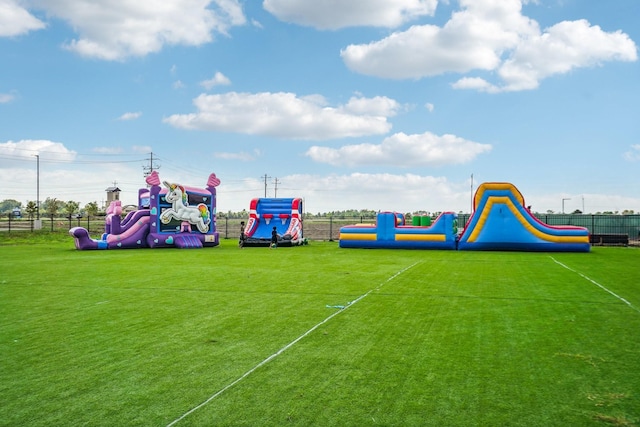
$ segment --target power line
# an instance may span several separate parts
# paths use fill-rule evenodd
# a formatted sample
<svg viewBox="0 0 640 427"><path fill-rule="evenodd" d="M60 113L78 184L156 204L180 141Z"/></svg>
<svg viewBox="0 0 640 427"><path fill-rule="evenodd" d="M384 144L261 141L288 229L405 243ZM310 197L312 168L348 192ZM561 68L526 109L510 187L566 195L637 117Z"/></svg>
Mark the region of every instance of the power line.
<svg viewBox="0 0 640 427"><path fill-rule="evenodd" d="M60 159L41 157L41 163L55 163L78 164L111 164L128 163L132 163L139 162L141 159L129 160L89 160L67 159ZM24 156L18 155L14 156L4 154L6 155L0 155L0 159L16 161L32 161L33 155L29 156ZM59 152L54 154L60 154Z"/></svg>

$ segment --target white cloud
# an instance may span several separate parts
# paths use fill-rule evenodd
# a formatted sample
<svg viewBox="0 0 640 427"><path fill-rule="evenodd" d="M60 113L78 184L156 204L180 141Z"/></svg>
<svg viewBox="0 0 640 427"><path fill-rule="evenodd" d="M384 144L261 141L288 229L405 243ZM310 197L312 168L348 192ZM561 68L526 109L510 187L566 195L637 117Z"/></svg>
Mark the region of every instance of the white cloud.
<svg viewBox="0 0 640 427"><path fill-rule="evenodd" d="M211 41L214 33L227 35L229 29L233 26L245 24L246 20L238 0L188 0L154 1L122 0L115 2L108 0L60 0L53 2L45 0L32 0L34 6L45 11L48 15L66 21L77 32L78 37L65 44L66 48L81 55L106 60L121 60L131 57L137 57L160 51L164 45L180 45L197 46Z"/></svg>
<svg viewBox="0 0 640 427"><path fill-rule="evenodd" d="M352 173L348 174L316 175L306 174L277 176L283 184L278 189L278 197L300 197L304 199L306 212L315 213L354 209L366 209L402 212L402 213L419 211L434 212L452 211L469 213L472 196L469 178L452 181L445 177L413 174L367 173ZM264 187L264 182L256 178L234 183L227 183L218 193L219 208L224 211L230 210L239 211L248 208L247 193L257 194L260 198ZM631 209L640 212L640 198L631 196L614 196L600 193L584 194L585 212L590 213ZM526 205L533 205L533 211L544 213L548 210L558 212L562 209L559 204L565 194L545 192L538 194L523 192ZM565 205L566 212L582 208L582 202L577 196ZM269 185L267 197L273 197L273 186Z"/></svg>
<svg viewBox="0 0 640 427"><path fill-rule="evenodd" d="M381 40L366 44L353 44L340 51L344 62L350 69L363 74L395 79L420 78L452 72L466 74L474 70L495 71L502 82L493 84L478 77L466 76L454 83L453 87L491 92L525 90L537 87L540 80L555 74L564 73L576 68L598 65L606 61L637 61L637 48L629 36L619 31L606 33L599 26L593 26L584 20L561 22L541 32L537 21L522 15L522 2L518 0L460 0L461 10L453 13L449 21L442 27L431 25L417 25L401 32L395 32Z"/></svg>
<svg viewBox="0 0 640 427"><path fill-rule="evenodd" d="M263 8L283 21L313 27L319 29L328 29L332 30L347 27L360 26L397 27L407 22L426 15L431 15L435 12L438 0L350 0L346 1L336 0L264 0Z"/></svg>
<svg viewBox="0 0 640 427"><path fill-rule="evenodd" d="M365 115L385 117L391 117L395 116L400 107L397 101L384 96L378 96L371 98L367 98L360 96L350 97L348 102L341 108L344 112L359 115Z"/></svg>
<svg viewBox="0 0 640 427"><path fill-rule="evenodd" d="M142 153L147 154L153 151L152 147L150 146L141 146L135 145L133 146L132 147L132 151L134 151L136 153Z"/></svg>
<svg viewBox="0 0 640 427"><path fill-rule="evenodd" d="M640 144L633 144L635 145L631 145L630 150L625 152L623 156L627 161L633 162L640 161Z"/></svg>
<svg viewBox="0 0 640 427"><path fill-rule="evenodd" d="M306 152L307 156L317 162L340 166L384 165L402 167L440 166L451 164L461 164L470 162L477 156L492 149L491 145L474 142L452 135L447 134L439 136L429 132L421 134L408 135L403 133L398 133L385 138L381 144L373 144L369 143L343 146L337 149L327 147L313 146Z"/></svg>
<svg viewBox="0 0 640 427"><path fill-rule="evenodd" d="M14 100L15 98L14 94L0 93L0 104L4 103L8 103Z"/></svg>
<svg viewBox="0 0 640 427"><path fill-rule="evenodd" d="M417 25L401 32L396 32L381 40L367 44L350 45L340 53L348 67L360 73L389 78L417 78L442 74L448 72L464 73L475 69L492 70L500 64L500 55L503 51L516 45L519 35L534 34L537 30L537 24L521 15L520 10L521 6L519 0L504 0L500 2L489 0L477 0L473 2L462 0L463 10L454 13L449 21L442 27L431 25Z"/></svg>
<svg viewBox="0 0 640 427"><path fill-rule="evenodd" d="M77 162L77 154L60 143L46 140L20 140L0 143L0 181L12 183L4 188L3 198L24 202L36 199L36 186L37 174L35 154L40 154L40 199L53 198L78 201L81 205L95 201L101 204L105 199L105 189L115 181L122 190L121 197L123 204L137 204L138 190L145 187L141 167L129 161L113 162L113 152L99 148L94 151L110 155L108 161ZM470 206L469 178L454 182L444 177L419 175L412 173L401 174L381 173L352 173L350 174L315 175L309 174L279 175L278 197L303 197L306 212L329 212L337 210L356 209L388 210L400 212L426 211L430 212L451 211L469 212ZM253 178L232 179L226 174L218 174L223 182L218 189L218 207L220 211L241 211L248 208L249 199L263 196L264 182L257 177ZM585 212L631 209L640 212L640 197L592 193L584 194ZM565 193L559 194L542 191L540 195L523 193L528 204L532 204L536 212L544 212L548 209L559 211L561 198L567 197ZM196 185L206 181L206 174L172 168L166 177L178 182ZM258 150L251 153L235 153L236 159L250 161L249 157L262 155ZM571 203L567 203L566 211L582 208L579 198L574 196ZM134 152L149 154L152 148L132 147ZM269 185L267 197L273 197L273 186ZM225 153L230 160L234 157L234 153Z"/></svg>
<svg viewBox="0 0 640 427"><path fill-rule="evenodd" d="M105 189L111 186L115 180L119 188L123 190L120 195L123 204L137 204L138 189L145 187L140 167L122 166L107 166L80 167L72 165L63 168L58 164L51 164L41 160L39 177L40 185L39 191L41 203L48 198L54 198L64 201L76 201L83 207L90 202L97 202L101 208L106 199ZM0 180L12 182L12 186L4 196L24 203L37 200L36 182L38 175L35 167L25 168L0 168ZM92 234L96 233L100 234L100 230L93 230ZM16 180L17 175L20 179Z"/></svg>
<svg viewBox="0 0 640 427"><path fill-rule="evenodd" d="M122 148L118 147L97 147L92 149L93 152L100 154L119 154L123 152Z"/></svg>
<svg viewBox="0 0 640 427"><path fill-rule="evenodd" d="M474 89L482 92L495 93L499 92L500 88L490 83L484 79L476 77L465 77L452 84L452 87L456 89Z"/></svg>
<svg viewBox="0 0 640 427"><path fill-rule="evenodd" d="M281 176L277 177L283 184L278 190L278 197L300 197L304 199L306 212L313 213L352 209L365 209L402 212L425 211L431 212L468 210L470 197L468 182L458 183L449 182L446 177L426 176L411 174L383 174L353 173L351 174L322 176L305 174ZM221 190L218 197L221 204L233 196L229 191L225 195ZM261 188L261 182L255 179L254 182L242 184L248 187ZM266 196L273 196L272 188L270 187ZM247 206L246 201L239 210Z"/></svg>
<svg viewBox="0 0 640 427"><path fill-rule="evenodd" d="M220 72L216 72L214 76L210 79L205 80L199 83L206 89L209 90L215 86L224 85L230 85L231 83L230 79Z"/></svg>
<svg viewBox="0 0 640 427"><path fill-rule="evenodd" d="M77 154L75 151L69 150L61 143L45 140L27 140L0 142L0 156L7 156L13 159L18 158L32 160L38 154L42 161L53 161L66 162L74 160Z"/></svg>
<svg viewBox="0 0 640 427"><path fill-rule="evenodd" d="M172 84L172 88L178 90L178 89L182 89L186 87L184 83L181 80L177 80Z"/></svg>
<svg viewBox="0 0 640 427"><path fill-rule="evenodd" d="M635 43L625 34L619 31L609 33L605 32L597 25L593 26L585 20L577 21L564 21L546 29L543 33L525 40L518 44L511 57L502 64L498 71L499 75L505 83L503 90L510 91L536 88L540 80L555 74L564 74L576 68L595 66L607 61L637 61L637 49Z"/></svg>
<svg viewBox="0 0 640 427"><path fill-rule="evenodd" d="M435 107L434 104L430 103L426 103L425 106L425 107L430 113L434 111Z"/></svg>
<svg viewBox="0 0 640 427"><path fill-rule="evenodd" d="M0 37L10 37L17 36L28 33L30 31L39 30L45 28L46 24L34 16L18 2L13 0L4 0L0 2Z"/></svg>
<svg viewBox="0 0 640 427"><path fill-rule="evenodd" d="M214 153L214 157L218 159L225 160L237 160L245 162L252 161L256 160L261 154L260 150L255 149L252 153L243 151L239 152L218 152Z"/></svg>
<svg viewBox="0 0 640 427"><path fill-rule="evenodd" d="M118 120L123 121L128 121L137 119L142 116L142 112L126 112L119 117Z"/></svg>
<svg viewBox="0 0 640 427"><path fill-rule="evenodd" d="M364 98L353 98L345 105L334 107L327 107L324 98L319 95L299 97L292 93L243 93L231 92L212 95L202 94L193 100L198 112L189 114L175 114L165 118L164 122L178 128L242 133L254 135L264 135L288 139L321 140L388 133L392 126L386 119L395 114L399 106L397 102L386 97Z"/></svg>

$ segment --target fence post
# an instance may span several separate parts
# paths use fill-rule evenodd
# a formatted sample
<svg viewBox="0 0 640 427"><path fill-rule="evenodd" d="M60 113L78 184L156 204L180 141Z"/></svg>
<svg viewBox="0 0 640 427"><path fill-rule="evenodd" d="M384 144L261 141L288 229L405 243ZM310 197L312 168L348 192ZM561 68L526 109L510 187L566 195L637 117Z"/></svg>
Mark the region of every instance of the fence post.
<svg viewBox="0 0 640 427"><path fill-rule="evenodd" d="M332 234L333 222L333 217L330 217L329 237L329 241L332 242L333 242Z"/></svg>

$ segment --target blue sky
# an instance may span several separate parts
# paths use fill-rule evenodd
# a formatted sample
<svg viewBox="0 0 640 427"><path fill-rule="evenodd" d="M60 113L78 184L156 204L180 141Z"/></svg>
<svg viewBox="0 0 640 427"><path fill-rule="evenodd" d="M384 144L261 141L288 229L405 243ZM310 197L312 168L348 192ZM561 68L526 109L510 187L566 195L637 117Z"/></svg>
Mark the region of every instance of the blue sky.
<svg viewBox="0 0 640 427"><path fill-rule="evenodd" d="M40 199L103 203L107 187L118 184L123 202L134 205L151 152L162 180L203 187L211 171L219 177L218 211L248 209L250 199L266 195L270 197L303 197L308 212L360 209L401 211L470 211L472 189L482 182L502 181L515 183L535 212L567 212L640 211L640 64L638 57L640 3L636 0L595 1L589 0L250 0L0 0L0 178L4 183L0 199L36 200L37 181L36 154L39 158Z"/></svg>

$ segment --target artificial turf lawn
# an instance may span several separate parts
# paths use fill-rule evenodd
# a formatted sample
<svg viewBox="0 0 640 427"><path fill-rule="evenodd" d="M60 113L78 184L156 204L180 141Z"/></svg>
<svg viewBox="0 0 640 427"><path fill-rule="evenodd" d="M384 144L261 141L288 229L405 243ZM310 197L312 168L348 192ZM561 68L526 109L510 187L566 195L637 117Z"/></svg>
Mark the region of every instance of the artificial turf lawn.
<svg viewBox="0 0 640 427"><path fill-rule="evenodd" d="M593 248L591 253L525 253L339 249L336 242L312 242L307 246L269 250L265 248L237 249L235 240L223 240L220 247L195 250L181 249L76 251L71 238L41 240L34 244L0 238L0 257L3 267L0 282L0 425L42 426L63 425L128 425L163 426L179 419L175 426L385 425L484 426L640 425L640 250L631 248ZM223 390L220 394L189 415L182 415Z"/></svg>

